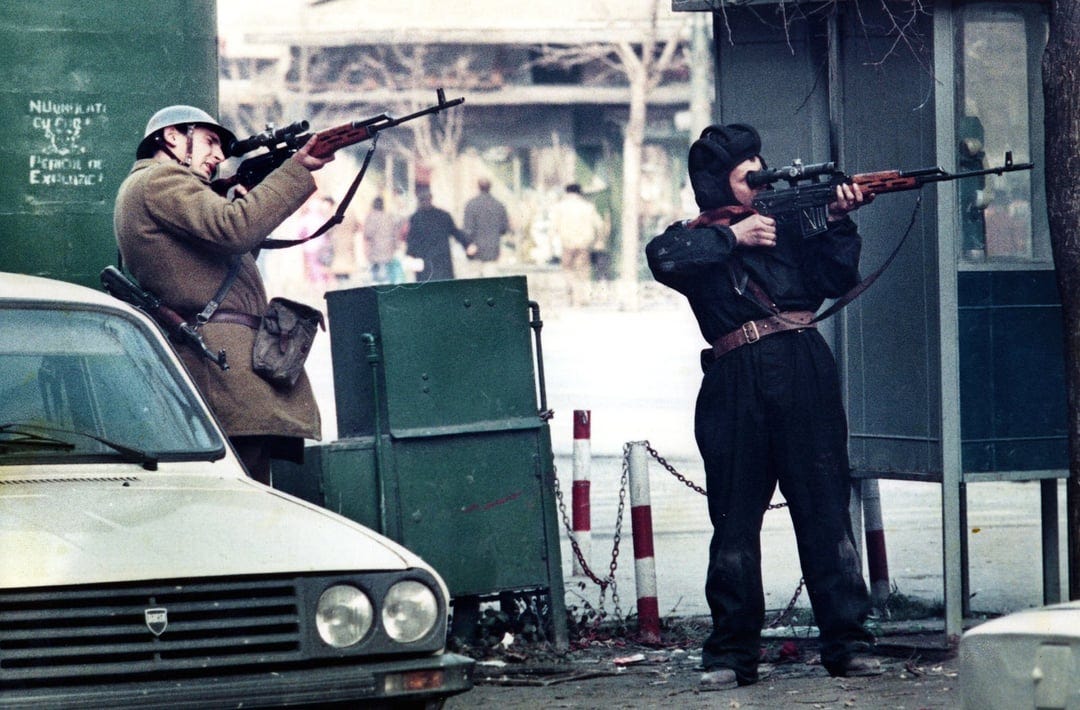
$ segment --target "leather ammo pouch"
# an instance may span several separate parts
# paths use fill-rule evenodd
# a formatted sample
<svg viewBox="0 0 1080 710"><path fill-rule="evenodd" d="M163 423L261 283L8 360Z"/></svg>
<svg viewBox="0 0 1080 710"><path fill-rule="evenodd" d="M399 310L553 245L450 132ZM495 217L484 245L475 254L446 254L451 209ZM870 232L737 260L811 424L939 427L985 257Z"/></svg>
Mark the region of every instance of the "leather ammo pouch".
<svg viewBox="0 0 1080 710"><path fill-rule="evenodd" d="M280 297L272 298L256 333L253 349L253 370L275 386L292 387L299 377L319 327L325 330L325 321L322 313L316 309L301 303Z"/></svg>

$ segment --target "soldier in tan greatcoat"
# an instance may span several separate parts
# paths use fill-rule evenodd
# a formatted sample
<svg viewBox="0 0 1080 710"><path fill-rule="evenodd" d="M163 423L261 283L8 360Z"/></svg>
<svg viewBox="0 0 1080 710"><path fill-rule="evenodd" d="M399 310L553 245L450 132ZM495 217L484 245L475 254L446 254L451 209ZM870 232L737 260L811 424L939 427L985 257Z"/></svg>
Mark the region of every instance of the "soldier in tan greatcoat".
<svg viewBox="0 0 1080 710"><path fill-rule="evenodd" d="M231 200L212 190L210 182L234 136L206 113L189 105L164 108L150 119L130 173L121 186L115 204L114 229L123 262L141 285L191 322L224 283L232 259L239 259L239 273L215 315L200 330L211 352L225 350L230 368L226 371L188 346L178 346L178 353L221 423L252 478L269 484L271 457L302 461L304 438L321 438L319 411L306 372L291 389L274 385L256 374L252 366L252 349L258 321L269 303L255 259L260 244L283 220L300 207L317 188L311 173L329 161L310 154L317 139L313 139L249 191L239 187Z"/></svg>

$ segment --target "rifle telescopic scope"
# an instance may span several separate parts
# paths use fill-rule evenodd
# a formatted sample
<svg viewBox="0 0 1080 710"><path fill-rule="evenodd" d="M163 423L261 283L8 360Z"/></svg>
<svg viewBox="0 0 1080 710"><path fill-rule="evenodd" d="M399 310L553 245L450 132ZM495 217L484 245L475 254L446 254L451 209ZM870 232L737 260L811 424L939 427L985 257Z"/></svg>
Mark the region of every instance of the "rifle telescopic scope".
<svg viewBox="0 0 1080 710"><path fill-rule="evenodd" d="M292 139L308 130L310 122L302 120L281 128L275 129L272 124L268 124L267 129L246 139L235 141L228 147L228 156L233 157L239 157L259 147L272 147L284 141Z"/></svg>
<svg viewBox="0 0 1080 710"><path fill-rule="evenodd" d="M794 185L796 181L815 179L821 176L835 174L836 170L834 162L805 165L797 160L791 165L778 168L753 171L747 174L747 184L751 189L770 185L780 180L785 180Z"/></svg>

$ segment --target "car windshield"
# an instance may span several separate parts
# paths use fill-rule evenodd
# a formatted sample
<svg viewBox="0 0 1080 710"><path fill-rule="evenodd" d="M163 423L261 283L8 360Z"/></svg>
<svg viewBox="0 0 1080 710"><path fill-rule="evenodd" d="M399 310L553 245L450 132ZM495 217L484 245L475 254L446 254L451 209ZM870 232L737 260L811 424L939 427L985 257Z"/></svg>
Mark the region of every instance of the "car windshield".
<svg viewBox="0 0 1080 710"><path fill-rule="evenodd" d="M158 461L221 458L225 444L194 393L167 356L160 340L152 336L144 323L117 311L91 309L17 306L0 308L0 465L37 462L135 461L151 467Z"/></svg>

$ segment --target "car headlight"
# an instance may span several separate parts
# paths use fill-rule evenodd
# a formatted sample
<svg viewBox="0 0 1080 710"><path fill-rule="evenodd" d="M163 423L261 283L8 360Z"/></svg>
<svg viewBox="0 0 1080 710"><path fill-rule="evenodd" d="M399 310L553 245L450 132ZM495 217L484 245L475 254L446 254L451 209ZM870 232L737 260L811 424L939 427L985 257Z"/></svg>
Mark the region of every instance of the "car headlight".
<svg viewBox="0 0 1080 710"><path fill-rule="evenodd" d="M342 648L350 646L361 640L372 626L373 620L373 606L367 595L355 587L347 585L336 585L327 589L319 598L316 609L316 625L320 636L325 643L336 648Z"/></svg>
<svg viewBox="0 0 1080 710"><path fill-rule="evenodd" d="M382 612L382 621L387 634L394 640L401 643L409 643L424 637L432 630L438 619L438 604L434 592L424 584L413 580L406 580L394 584L387 593Z"/></svg>

